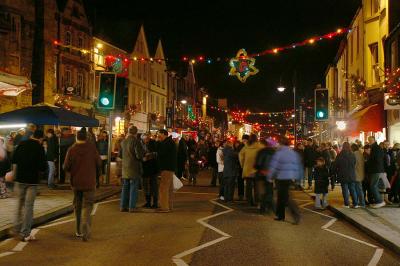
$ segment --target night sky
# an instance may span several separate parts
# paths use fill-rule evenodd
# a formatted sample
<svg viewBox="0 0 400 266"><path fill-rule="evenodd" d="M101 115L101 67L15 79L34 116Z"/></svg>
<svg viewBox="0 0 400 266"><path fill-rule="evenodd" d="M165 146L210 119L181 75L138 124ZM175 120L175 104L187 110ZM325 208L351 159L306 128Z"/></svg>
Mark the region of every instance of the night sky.
<svg viewBox="0 0 400 266"><path fill-rule="evenodd" d="M349 25L362 0L289 0L267 1L156 1L84 0L93 26L95 35L106 38L112 43L131 52L133 48L139 25L143 23L150 43L154 43L157 38L162 38L166 55L172 62L186 56L206 56L226 58L234 57L240 48L244 48L250 53L254 53L321 35ZM282 79L282 85L291 88L293 72L297 71L297 86L299 95L311 97L316 84L324 82L324 74L328 65L332 63L338 49L340 38L281 53L277 55L268 55L256 58L256 66L260 71L257 75L250 77L244 85L236 78L228 75L229 69L228 61L210 64L196 64L195 69L198 83L206 88L213 97L228 97L230 107L249 108L253 111L279 111L290 108L292 104L291 89L281 94L275 90Z"/></svg>

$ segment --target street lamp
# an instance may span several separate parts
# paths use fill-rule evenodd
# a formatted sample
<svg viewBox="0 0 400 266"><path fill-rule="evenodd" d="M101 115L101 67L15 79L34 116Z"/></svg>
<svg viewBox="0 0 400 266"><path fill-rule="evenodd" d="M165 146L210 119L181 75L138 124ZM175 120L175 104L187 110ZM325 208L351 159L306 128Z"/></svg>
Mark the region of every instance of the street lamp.
<svg viewBox="0 0 400 266"><path fill-rule="evenodd" d="M294 112L292 116L293 118L293 130L294 140L294 144L295 146L297 142L296 125L296 90L295 81L296 73L295 71L293 78L293 106ZM279 86L277 89L278 91L282 93L283 92L287 89L286 88L282 86Z"/></svg>
<svg viewBox="0 0 400 266"><path fill-rule="evenodd" d="M181 103L184 105L188 104L187 103L187 100L183 99L182 101L181 99Z"/></svg>

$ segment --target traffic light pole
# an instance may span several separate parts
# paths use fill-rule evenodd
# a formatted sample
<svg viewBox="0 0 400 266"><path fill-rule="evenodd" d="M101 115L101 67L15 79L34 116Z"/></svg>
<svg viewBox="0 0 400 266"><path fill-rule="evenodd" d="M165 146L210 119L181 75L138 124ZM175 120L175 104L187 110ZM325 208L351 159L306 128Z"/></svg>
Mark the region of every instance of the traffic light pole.
<svg viewBox="0 0 400 266"><path fill-rule="evenodd" d="M293 125L294 141L294 145L296 148L297 141L297 137L296 120L296 83L297 73L295 69L293 76L293 104L294 108Z"/></svg>
<svg viewBox="0 0 400 266"><path fill-rule="evenodd" d="M108 143L108 147L107 166L105 179L105 183L108 184L110 183L111 165L111 158L112 152L111 154L112 142L112 126L113 118L112 120L113 112L110 110L108 114L109 122L109 126Z"/></svg>

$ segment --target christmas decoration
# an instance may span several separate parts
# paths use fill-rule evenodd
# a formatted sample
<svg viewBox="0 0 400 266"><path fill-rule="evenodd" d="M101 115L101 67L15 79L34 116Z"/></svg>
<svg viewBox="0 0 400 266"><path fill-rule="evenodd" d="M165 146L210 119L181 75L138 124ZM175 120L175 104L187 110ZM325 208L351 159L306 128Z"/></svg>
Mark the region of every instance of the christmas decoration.
<svg viewBox="0 0 400 266"><path fill-rule="evenodd" d="M128 75L128 73L130 61L128 58L124 57L121 55L115 56L107 55L105 59L106 66L108 71L118 73L116 74L120 77L127 77Z"/></svg>
<svg viewBox="0 0 400 266"><path fill-rule="evenodd" d="M340 97L339 98L331 97L330 101L331 103L331 107L333 111L337 112L344 111L346 108L346 102L344 98Z"/></svg>
<svg viewBox="0 0 400 266"><path fill-rule="evenodd" d="M391 95L396 95L400 94L400 68L398 68L391 72L390 71L388 68L385 72L385 83L384 87L388 93L393 94Z"/></svg>
<svg viewBox="0 0 400 266"><path fill-rule="evenodd" d="M191 105L188 105L187 110L188 108L188 119L191 119L189 120L194 121L196 119L196 115L194 114L193 109Z"/></svg>
<svg viewBox="0 0 400 266"><path fill-rule="evenodd" d="M318 36L313 37L299 42L295 42L291 44L285 46L269 49L256 53L250 54L249 57L257 57L266 55L271 54L277 54L280 52L287 50L293 50L293 49L308 45L314 45L318 42L325 40L330 40L334 38L342 35L346 33L351 32L352 29L338 29L338 30ZM204 55L196 56L195 57L183 56L174 60L169 58L135 57L126 60L132 61L149 62L155 62L160 63L163 61L181 61L188 62L192 64L201 63L205 63L210 64L214 62L226 62L230 60L229 58L225 58L220 56L214 58L208 57ZM54 46L62 48L66 48L81 52L82 55L91 54L99 54L91 51L70 45L66 45L58 40L53 41Z"/></svg>
<svg viewBox="0 0 400 266"><path fill-rule="evenodd" d="M54 101L55 101L54 105L65 109L67 110L71 110L71 106L69 105L68 100L71 100L71 98L64 95L58 94L57 93L54 97Z"/></svg>
<svg viewBox="0 0 400 266"><path fill-rule="evenodd" d="M239 50L235 58L230 59L230 64L231 68L229 74L237 76L237 77L240 81L244 83L249 76L257 74L259 70L254 67L255 61L255 59L247 56L247 51L246 53L245 49L240 49L242 50Z"/></svg>
<svg viewBox="0 0 400 266"><path fill-rule="evenodd" d="M357 100L358 98L358 100L366 96L366 90L365 81L359 77L355 75L351 75L350 78L350 84L352 93Z"/></svg>

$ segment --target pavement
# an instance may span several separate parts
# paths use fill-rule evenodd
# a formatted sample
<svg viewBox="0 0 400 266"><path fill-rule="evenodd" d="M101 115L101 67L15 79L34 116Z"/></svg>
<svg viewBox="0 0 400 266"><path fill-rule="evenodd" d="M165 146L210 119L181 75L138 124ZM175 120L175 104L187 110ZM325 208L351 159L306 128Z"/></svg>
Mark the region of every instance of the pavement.
<svg viewBox="0 0 400 266"><path fill-rule="evenodd" d="M345 219L377 240L381 243L400 255L400 209L399 204L388 204L380 209L366 208L353 209L353 208L348 209L343 207L343 199L340 185L336 186L334 191L329 191L328 197L329 199L329 209L339 216ZM312 197L314 193L307 191Z"/></svg>
<svg viewBox="0 0 400 266"><path fill-rule="evenodd" d="M250 207L244 201L237 201L229 204L216 200L218 188L209 187L210 173L206 171L200 173L196 187L186 185L174 195L174 211L170 213L156 213L142 209L133 213L119 213L119 198L115 197L97 203L93 212L92 237L87 243L74 236L74 216L68 215L35 228L37 241L27 243L9 239L0 242L0 265L178 265L318 265L400 265L400 257L363 232L328 210L322 211L314 211L313 202L307 194L300 191L292 191L292 196L300 207L302 218L300 225L294 225L288 212L286 222L273 221L274 214L259 215L257 209ZM143 205L142 198L138 205Z"/></svg>

